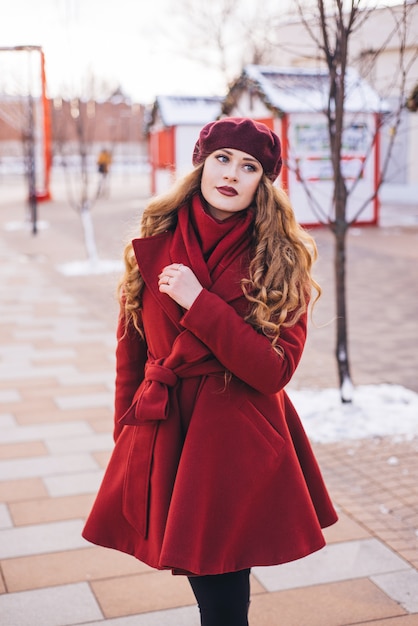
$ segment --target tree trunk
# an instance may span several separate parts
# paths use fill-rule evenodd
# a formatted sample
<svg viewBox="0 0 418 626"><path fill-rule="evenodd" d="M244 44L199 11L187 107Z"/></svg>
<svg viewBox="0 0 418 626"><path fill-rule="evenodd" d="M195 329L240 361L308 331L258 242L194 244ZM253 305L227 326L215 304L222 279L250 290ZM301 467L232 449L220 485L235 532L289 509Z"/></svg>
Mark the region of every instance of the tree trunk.
<svg viewBox="0 0 418 626"><path fill-rule="evenodd" d="M28 200L29 208L29 212L33 235L37 235L37 206L36 183L35 143L34 112L33 98L30 94L29 99L29 124L27 136L27 151L26 158L27 164L26 166L27 170L29 194Z"/></svg>
<svg viewBox="0 0 418 626"><path fill-rule="evenodd" d="M85 244L89 261L93 264L96 264L98 261L98 255L95 238L94 231L93 223L90 209L88 201L85 201L81 209L80 213L83 227Z"/></svg>
<svg viewBox="0 0 418 626"><path fill-rule="evenodd" d="M336 305L337 322L336 327L336 355L340 387L341 402L352 402L352 392L353 388L351 380L349 363L348 348L347 312L346 301L346 239L347 229L343 227L338 228L338 223L335 232L335 249L334 262Z"/></svg>

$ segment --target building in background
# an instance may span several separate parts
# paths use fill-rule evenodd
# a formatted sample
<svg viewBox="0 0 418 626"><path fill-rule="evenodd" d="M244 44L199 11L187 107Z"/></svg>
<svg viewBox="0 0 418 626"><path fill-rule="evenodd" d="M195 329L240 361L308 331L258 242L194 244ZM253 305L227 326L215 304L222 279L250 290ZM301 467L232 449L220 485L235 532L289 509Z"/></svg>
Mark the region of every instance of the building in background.
<svg viewBox="0 0 418 626"><path fill-rule="evenodd" d="M191 169L193 149L200 130L205 124L217 118L221 112L222 97L165 96L158 96L152 107L148 123L149 149L149 156L151 171L151 193L159 193L169 188L174 180Z"/></svg>
<svg viewBox="0 0 418 626"><path fill-rule="evenodd" d="M82 151L87 151L88 162L92 170L96 168L97 157L103 147L112 153L112 168L116 169L127 166L145 168L148 164L147 141L145 125L145 105L133 103L121 93L117 93L105 101L74 99L69 101L58 98L49 101L52 160L52 167L66 166L70 167L80 161ZM26 132L28 100L24 98L0 96L0 174L24 173L25 164L24 140Z"/></svg>
<svg viewBox="0 0 418 626"><path fill-rule="evenodd" d="M145 106L135 103L118 91L105 101L85 100L75 99L68 101L57 98L52 101L52 129L54 164L64 163L70 165L79 158L83 144L85 144L91 168L95 168L98 156L103 148L110 152L112 160L112 170L127 166L140 167L145 167L148 161L146 132L145 125Z"/></svg>
<svg viewBox="0 0 418 626"><path fill-rule="evenodd" d="M408 69L405 88L405 102L418 86L418 1L410 0L408 8L408 24L402 24L403 8L402 4L380 8L374 8L360 20L350 38L349 65L358 71L359 75L393 108L397 109L403 69L400 65L400 39L394 24L398 23L401 30L406 27L407 37L404 52L405 69ZM272 58L272 64L285 68L321 68L321 53L309 34L306 26L297 18L284 21L276 28L275 36L278 43L276 56ZM405 106L397 136L386 180L391 183L418 185L418 179L418 115ZM391 127L387 126L381 137L381 148L384 155L390 139Z"/></svg>
<svg viewBox="0 0 418 626"><path fill-rule="evenodd" d="M326 71L309 68L288 69L250 65L245 68L239 78L235 81L223 103L224 115L250 117L266 124L278 134L282 143L284 165L281 175L281 185L287 189L298 221L307 226L334 219L333 210L333 175L326 118L322 112L327 104L328 76ZM346 124L343 139L343 170L350 195L348 205L348 219L353 219L359 210L376 192L376 182L379 171L379 142L378 117L382 112L382 103L375 91L359 77L355 70L349 69L347 73ZM378 222L378 197L368 202L357 223L374 224Z"/></svg>

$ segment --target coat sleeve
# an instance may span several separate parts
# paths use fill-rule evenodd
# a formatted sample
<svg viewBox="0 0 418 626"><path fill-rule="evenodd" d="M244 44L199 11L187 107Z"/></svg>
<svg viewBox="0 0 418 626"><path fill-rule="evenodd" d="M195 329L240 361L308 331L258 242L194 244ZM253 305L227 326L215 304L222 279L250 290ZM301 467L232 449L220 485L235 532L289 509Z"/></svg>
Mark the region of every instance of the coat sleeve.
<svg viewBox="0 0 418 626"><path fill-rule="evenodd" d="M307 316L305 313L294 326L282 330L278 343L284 353L280 355L272 349L271 341L265 336L259 333L237 313L235 309L215 294L203 289L191 307L182 318L182 324L205 344L221 364L233 374L258 391L265 394L273 394L283 389L290 380L300 360L306 339L306 330Z"/></svg>
<svg viewBox="0 0 418 626"><path fill-rule="evenodd" d="M118 322L117 331L116 362L115 397L114 432L113 434L115 442L123 428L118 421L130 407L135 393L144 378L144 369L147 356L147 348L146 343L132 323L126 327L124 315L121 314Z"/></svg>

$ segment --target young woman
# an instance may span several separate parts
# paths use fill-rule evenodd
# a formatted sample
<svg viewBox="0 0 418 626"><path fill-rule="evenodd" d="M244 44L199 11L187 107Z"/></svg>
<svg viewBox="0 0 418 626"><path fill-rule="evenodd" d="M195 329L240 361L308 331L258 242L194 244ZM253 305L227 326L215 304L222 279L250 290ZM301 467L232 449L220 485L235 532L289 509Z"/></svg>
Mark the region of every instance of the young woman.
<svg viewBox="0 0 418 626"><path fill-rule="evenodd" d="M297 223L285 192L272 185L282 167L280 139L263 124L244 118L225 118L206 125L200 133L193 155L194 170L168 193L151 201L143 214L140 237L129 243L125 250L125 273L120 284L121 311L118 329L115 411L115 448L83 535L89 541L129 553L151 566L188 576L200 609L202 626L247 626L250 567L285 563L316 551L325 545L321 528L334 523L337 518L301 422L284 389L299 363L305 342L308 304L313 287L320 291L310 273L316 250L313 240Z"/></svg>

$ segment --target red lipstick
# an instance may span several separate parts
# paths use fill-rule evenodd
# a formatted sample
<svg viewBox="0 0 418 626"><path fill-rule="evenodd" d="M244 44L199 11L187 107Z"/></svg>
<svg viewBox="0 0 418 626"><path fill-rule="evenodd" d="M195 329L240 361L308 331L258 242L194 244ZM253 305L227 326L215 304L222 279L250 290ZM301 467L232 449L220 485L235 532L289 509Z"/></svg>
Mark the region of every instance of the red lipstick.
<svg viewBox="0 0 418 626"><path fill-rule="evenodd" d="M238 195L238 192L234 188L227 186L224 186L220 187L216 187L217 191L223 195L231 197L234 196Z"/></svg>

